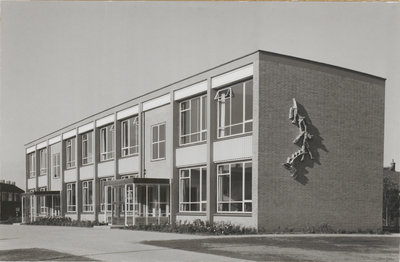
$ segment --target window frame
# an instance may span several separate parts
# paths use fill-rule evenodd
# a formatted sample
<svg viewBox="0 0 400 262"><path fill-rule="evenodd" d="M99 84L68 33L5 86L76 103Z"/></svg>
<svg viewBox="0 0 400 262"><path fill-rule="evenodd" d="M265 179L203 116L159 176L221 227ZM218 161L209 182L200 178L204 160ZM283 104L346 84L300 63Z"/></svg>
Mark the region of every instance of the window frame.
<svg viewBox="0 0 400 262"><path fill-rule="evenodd" d="M250 187L252 196L252 191L253 181L252 177L253 171L253 161L239 161L241 162L223 163L217 165L217 213L240 213L251 214L253 210L251 206L251 211L245 211L246 204L252 204L252 199L246 199L246 164L251 163L252 167L251 179L251 183ZM232 201L232 166L237 164L242 164L242 200L236 201ZM223 201L220 198L221 190L221 186L220 177L228 175L229 181L229 201ZM231 211L231 205L236 203L242 205L242 211ZM227 164L229 167L229 173L220 173L220 166L226 166ZM228 204L230 210L226 211L220 210L220 204Z"/></svg>
<svg viewBox="0 0 400 262"><path fill-rule="evenodd" d="M93 180L88 180L86 181L82 181L82 211L85 212L92 212L94 211L93 196Z"/></svg>
<svg viewBox="0 0 400 262"><path fill-rule="evenodd" d="M74 137L66 140L66 158L65 156L66 162L66 169L72 169L76 167L76 156L75 151L76 141L76 137Z"/></svg>
<svg viewBox="0 0 400 262"><path fill-rule="evenodd" d="M111 187L107 188L107 191L105 191L105 187L104 184L106 181L110 181L114 179L113 177L108 177L104 178L100 178L99 182L100 188L99 195L100 193L100 212L108 212L112 210L111 196L110 198L107 198L109 202L107 203L105 203L106 197L106 193L108 193L108 190L111 190ZM107 209L105 208L107 205ZM111 193L112 195L112 192Z"/></svg>
<svg viewBox="0 0 400 262"><path fill-rule="evenodd" d="M89 131L81 135L82 141L82 166L93 164L93 131Z"/></svg>
<svg viewBox="0 0 400 262"><path fill-rule="evenodd" d="M114 141L115 133L115 128L114 124L111 124L100 128L100 162L108 161L114 159L115 155L115 145ZM114 134L111 136L112 145L111 143L112 148L110 152L109 147L110 137L109 133L110 133ZM103 135L103 129L104 131L104 138Z"/></svg>
<svg viewBox="0 0 400 262"><path fill-rule="evenodd" d="M195 167L185 168L179 169L179 212L206 212L207 210L207 205L206 207L207 201L207 167L205 166L199 166ZM200 173L199 180L199 189L200 187L199 201L195 202L191 201L192 194L191 189L192 191L192 170L194 169L199 169L199 175ZM189 180L189 191L188 193L189 197L189 201L184 203L183 198L183 181L185 180ZM206 177L205 186L205 200L203 200L203 169L205 172L205 179ZM191 210L192 206L192 205L196 205L197 203L199 206L199 210ZM189 176L187 177L183 177L182 174L185 171L189 171ZM183 205L187 205L189 206L189 210L183 210ZM203 205L205 206L205 210L201 210L203 209Z"/></svg>
<svg viewBox="0 0 400 262"><path fill-rule="evenodd" d="M36 152L35 152L28 154L28 164L29 162L28 166L29 170L28 169L29 173L29 178L35 178L36 176Z"/></svg>
<svg viewBox="0 0 400 262"><path fill-rule="evenodd" d="M47 214L48 210L47 206L46 205L46 196L44 195L42 196L40 196L39 201L39 206L40 214L45 215ZM38 191L47 191L47 187L42 187L38 189L40 190Z"/></svg>
<svg viewBox="0 0 400 262"><path fill-rule="evenodd" d="M77 211L76 198L76 183L68 183L66 184L67 190L67 212L75 212ZM72 200L72 204L71 202Z"/></svg>
<svg viewBox="0 0 400 262"><path fill-rule="evenodd" d="M179 146L194 144L203 142L207 140L207 94L203 94L205 95L196 96L180 102L179 105ZM198 123L200 131L192 132L191 128L192 120L191 115L192 117L192 100L199 98L200 112L199 117L199 121ZM182 118L182 113L189 112L189 133L182 135L182 127L183 123ZM191 136L199 134L199 140L194 142L191 141ZM189 103L189 107L185 109L182 109L182 103ZM185 142L187 143L182 142L182 138L188 137L190 142ZM203 122L203 115L205 116L204 123ZM204 108L203 107L203 101L205 101Z"/></svg>
<svg viewBox="0 0 400 262"><path fill-rule="evenodd" d="M40 155L40 176L41 176L47 175L47 148L43 148L45 149L41 149L40 152L39 157Z"/></svg>
<svg viewBox="0 0 400 262"><path fill-rule="evenodd" d="M53 176L51 176L55 179L60 178L61 174L61 165L60 153L55 153L57 154L53 154L52 159L52 164Z"/></svg>
<svg viewBox="0 0 400 262"><path fill-rule="evenodd" d="M166 158L166 123L164 122L162 123L156 124L151 126L151 161L156 161L165 160ZM160 127L163 126L164 124L164 132L165 132L164 136L164 140L160 140ZM160 144L161 144L164 143L164 157L160 157ZM154 128L158 128L157 133L158 134L157 141L154 141ZM154 158L154 145L156 145L157 143L157 158Z"/></svg>
<svg viewBox="0 0 400 262"><path fill-rule="evenodd" d="M138 116L134 116L121 121L121 157L126 157L136 155L138 155L139 151L139 118ZM136 135L135 142L136 140L136 145L131 145L131 136L133 136L132 131L133 133L132 128L136 129L135 133ZM123 128L125 123L127 124L127 129ZM126 140L127 144L128 145L124 145ZM131 149L134 149L132 153L131 154ZM127 133L124 133L126 129ZM131 126L135 125L135 127Z"/></svg>
<svg viewBox="0 0 400 262"><path fill-rule="evenodd" d="M253 91L254 89L254 82L252 77L247 79L243 79L218 90L217 91L214 100L218 101L217 102L217 139L221 139L224 138L252 133L253 129L252 125L254 117L252 109L252 118L247 120L246 119L246 84L251 82ZM234 93L231 88L238 85L241 84L243 93L242 106L242 121L239 123L232 124L232 98L234 98ZM224 126L220 126L222 121L221 116L222 116L220 103L225 103L228 98L230 102L229 105L229 125L224 124ZM242 132L233 134L225 135L221 135L221 131L225 133L225 128L233 129L231 128L240 125L242 126ZM246 131L246 124L251 123L251 131ZM221 94L226 91L226 97L221 95ZM226 122L225 115L223 113L224 123ZM253 107L254 94L253 92L252 107Z"/></svg>

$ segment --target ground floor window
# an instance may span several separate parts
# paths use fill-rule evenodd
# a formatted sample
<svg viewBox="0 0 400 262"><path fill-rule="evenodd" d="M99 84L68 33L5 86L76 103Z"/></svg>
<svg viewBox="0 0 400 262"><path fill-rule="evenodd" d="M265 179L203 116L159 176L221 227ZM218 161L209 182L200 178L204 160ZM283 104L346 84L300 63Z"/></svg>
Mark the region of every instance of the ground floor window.
<svg viewBox="0 0 400 262"><path fill-rule="evenodd" d="M83 205L82 203L83 211L93 211L93 182L92 180L90 181L83 181L82 184L82 197Z"/></svg>
<svg viewBox="0 0 400 262"><path fill-rule="evenodd" d="M71 183L67 184L67 211L76 211L76 184L74 183Z"/></svg>
<svg viewBox="0 0 400 262"><path fill-rule="evenodd" d="M206 193L207 185L206 187L207 180L207 176L206 167L196 167L194 168L180 169L180 183L179 187L180 195L179 197L180 201L180 212L193 211L206 211L207 194Z"/></svg>
<svg viewBox="0 0 400 262"><path fill-rule="evenodd" d="M43 215L47 215L48 209L47 211L46 199L46 195L45 197L44 195L39 197L39 201L40 213ZM43 187L38 190L40 191L45 191L48 189L45 187Z"/></svg>
<svg viewBox="0 0 400 262"><path fill-rule="evenodd" d="M141 184L135 186L135 216L140 217L165 217L169 216L169 186L165 185L139 185Z"/></svg>
<svg viewBox="0 0 400 262"><path fill-rule="evenodd" d="M217 183L218 193L217 191L218 199L218 212L252 212L252 162L239 162L235 163L223 164L217 166L217 173L218 179Z"/></svg>
<svg viewBox="0 0 400 262"><path fill-rule="evenodd" d="M112 190L110 186L106 187L105 186L105 182L108 181L112 180L112 177L107 177L109 178L101 178L100 181L100 194L101 200L100 211L102 212L107 211L111 211L111 196ZM106 201L107 199L107 203Z"/></svg>

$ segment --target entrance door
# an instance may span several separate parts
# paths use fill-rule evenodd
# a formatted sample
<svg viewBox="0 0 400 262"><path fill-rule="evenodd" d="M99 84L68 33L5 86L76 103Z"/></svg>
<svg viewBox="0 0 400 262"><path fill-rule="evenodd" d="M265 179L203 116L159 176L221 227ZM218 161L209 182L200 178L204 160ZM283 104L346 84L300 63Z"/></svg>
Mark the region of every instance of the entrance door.
<svg viewBox="0 0 400 262"><path fill-rule="evenodd" d="M112 189L112 218L112 222L111 220L112 225L125 225L125 188L124 184L119 186L113 186Z"/></svg>

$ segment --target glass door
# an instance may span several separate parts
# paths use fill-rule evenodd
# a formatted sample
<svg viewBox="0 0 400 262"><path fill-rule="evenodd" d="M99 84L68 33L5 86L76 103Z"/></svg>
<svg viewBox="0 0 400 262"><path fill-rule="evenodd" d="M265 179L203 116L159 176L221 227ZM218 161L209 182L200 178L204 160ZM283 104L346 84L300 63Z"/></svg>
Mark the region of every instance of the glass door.
<svg viewBox="0 0 400 262"><path fill-rule="evenodd" d="M125 225L125 187L124 185L120 185L118 186L112 186L112 196L111 194L112 200L112 216L111 221L112 225Z"/></svg>

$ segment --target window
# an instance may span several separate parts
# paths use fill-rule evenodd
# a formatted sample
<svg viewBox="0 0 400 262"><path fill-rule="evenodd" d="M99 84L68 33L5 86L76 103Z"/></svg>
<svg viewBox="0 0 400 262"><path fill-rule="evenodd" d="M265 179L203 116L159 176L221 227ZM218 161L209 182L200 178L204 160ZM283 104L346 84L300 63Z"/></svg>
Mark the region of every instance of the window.
<svg viewBox="0 0 400 262"><path fill-rule="evenodd" d="M8 196L7 192L2 192L1 195L1 201L8 201Z"/></svg>
<svg viewBox="0 0 400 262"><path fill-rule="evenodd" d="M100 141L101 161L109 160L114 158L114 125L110 125L106 127L105 127L100 130Z"/></svg>
<svg viewBox="0 0 400 262"><path fill-rule="evenodd" d="M60 154L58 153L56 154L54 154L52 160L53 177L55 178L59 178L60 176Z"/></svg>
<svg viewBox="0 0 400 262"><path fill-rule="evenodd" d="M83 181L82 184L82 191L83 211L93 211L93 181Z"/></svg>
<svg viewBox="0 0 400 262"><path fill-rule="evenodd" d="M248 80L218 91L215 98L218 103L218 138L251 132L252 132L253 112L252 113L253 101L253 80Z"/></svg>
<svg viewBox="0 0 400 262"><path fill-rule="evenodd" d="M75 151L75 138L73 138L66 141L66 165L67 169L76 167L75 166L75 158L76 160Z"/></svg>
<svg viewBox="0 0 400 262"><path fill-rule="evenodd" d="M138 153L138 117L134 117L129 119L122 122L121 123L121 128L122 146L121 144L122 152L122 156L126 156L136 154Z"/></svg>
<svg viewBox="0 0 400 262"><path fill-rule="evenodd" d="M218 199L218 212L252 212L252 162L243 162L241 163L235 163L219 165L217 166L218 172L217 174L218 178L218 193L217 191Z"/></svg>
<svg viewBox="0 0 400 262"><path fill-rule="evenodd" d="M14 193L14 200L15 202L19 201L19 194L18 193Z"/></svg>
<svg viewBox="0 0 400 262"><path fill-rule="evenodd" d="M89 132L87 133L82 135L82 165L84 165L91 164L93 161L92 144L92 140L93 132Z"/></svg>
<svg viewBox="0 0 400 262"><path fill-rule="evenodd" d="M32 153L28 155L29 167L29 176L30 178L34 178L36 175L36 160L35 153Z"/></svg>
<svg viewBox="0 0 400 262"><path fill-rule="evenodd" d="M193 143L206 140L207 128L206 99L206 95L194 98L180 103L180 144L184 144Z"/></svg>
<svg viewBox="0 0 400 262"><path fill-rule="evenodd" d="M8 201L13 201L13 193L12 192L8 192Z"/></svg>
<svg viewBox="0 0 400 262"><path fill-rule="evenodd" d="M39 201L40 213L45 215L47 214L46 197L46 195L45 197L44 195L39 197ZM43 187L38 190L40 191L46 191L47 189L47 187Z"/></svg>
<svg viewBox="0 0 400 262"><path fill-rule="evenodd" d="M207 193L206 195L207 185L206 187L207 178L206 167L199 167L197 168L184 169L180 170L180 211L206 211Z"/></svg>
<svg viewBox="0 0 400 262"><path fill-rule="evenodd" d="M152 160L158 160L165 159L165 123L161 124L160 124L153 126L152 127Z"/></svg>
<svg viewBox="0 0 400 262"><path fill-rule="evenodd" d="M76 211L76 184L74 183L71 183L67 184L67 211Z"/></svg>
<svg viewBox="0 0 400 262"><path fill-rule="evenodd" d="M47 149L42 149L40 152L40 175L47 175Z"/></svg>
<svg viewBox="0 0 400 262"><path fill-rule="evenodd" d="M100 188L101 206L100 211L102 212L107 211L111 211L111 187L109 187L105 188L105 182L108 181L112 180L112 177L108 177L110 178L101 178L100 181ZM107 195L107 204L106 201L106 193Z"/></svg>

